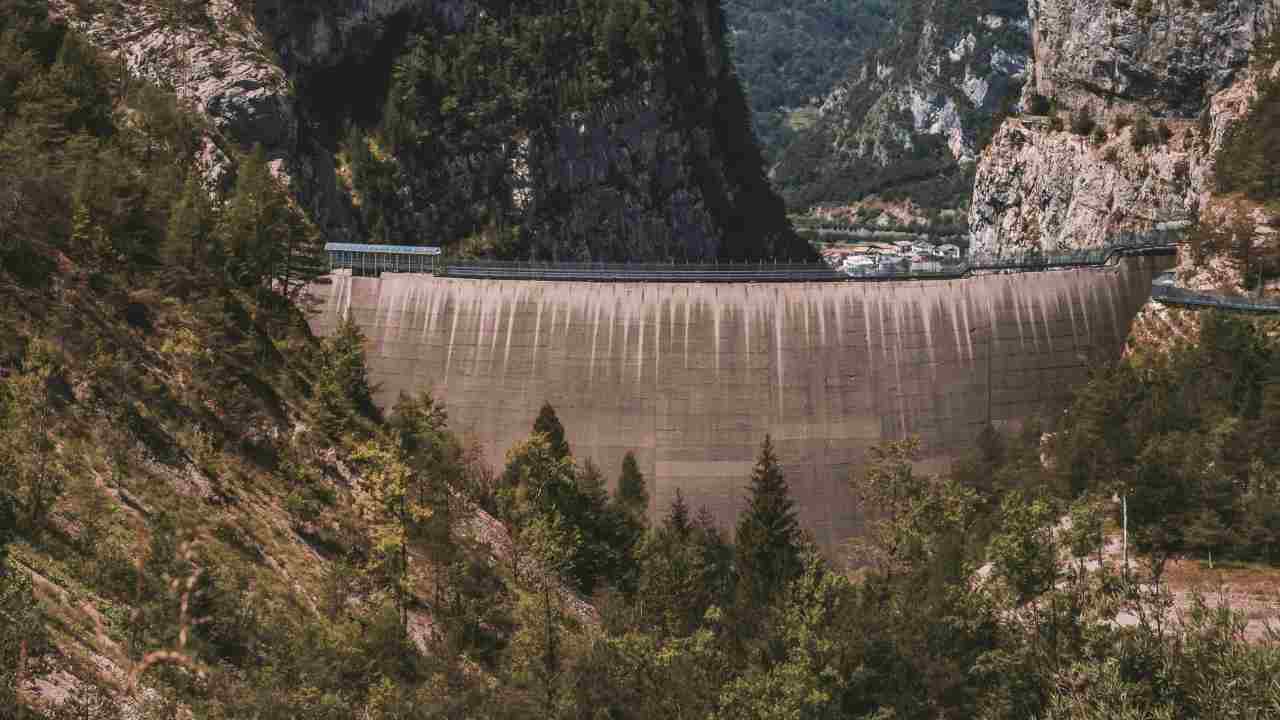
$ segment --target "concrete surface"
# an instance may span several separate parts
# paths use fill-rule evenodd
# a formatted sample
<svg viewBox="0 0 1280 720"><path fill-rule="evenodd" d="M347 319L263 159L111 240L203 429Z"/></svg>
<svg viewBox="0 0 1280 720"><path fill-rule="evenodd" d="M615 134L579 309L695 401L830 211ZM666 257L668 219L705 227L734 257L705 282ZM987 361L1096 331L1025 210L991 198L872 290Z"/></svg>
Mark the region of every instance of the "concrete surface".
<svg viewBox="0 0 1280 720"><path fill-rule="evenodd" d="M1169 258L1129 258L1112 267L984 276L952 281L784 284L651 284L459 280L393 273L370 279L339 273L313 286L313 330L326 335L349 313L367 335L369 365L381 405L391 404L399 392L429 391L446 403L454 429L478 437L495 467L501 467L506 450L526 435L543 401L555 405L577 458L592 457L613 478L626 451L634 450L650 485L652 514L663 514L678 486L695 509L704 503L727 528L740 510L753 458L766 432L773 435L804 524L829 551L859 530L860 519L846 482L872 444L913 434L921 436L931 467L938 468L971 444L986 419L988 392L993 420L1007 426L1062 411L1072 386L1086 379L1088 365L1117 358L1135 313L1149 298L1152 276L1170 264Z"/></svg>

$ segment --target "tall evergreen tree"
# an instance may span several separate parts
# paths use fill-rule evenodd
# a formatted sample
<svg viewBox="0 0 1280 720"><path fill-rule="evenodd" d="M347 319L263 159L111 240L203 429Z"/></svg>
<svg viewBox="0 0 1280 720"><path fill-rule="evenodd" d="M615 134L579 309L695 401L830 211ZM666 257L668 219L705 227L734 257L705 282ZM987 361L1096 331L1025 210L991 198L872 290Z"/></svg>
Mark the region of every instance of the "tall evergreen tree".
<svg viewBox="0 0 1280 720"><path fill-rule="evenodd" d="M260 145L240 164L234 189L222 217L221 234L229 255L228 269L233 279L247 286L274 280L279 290L288 293L317 276L321 270L319 259L322 248L319 233L293 205L272 174Z"/></svg>
<svg viewBox="0 0 1280 720"><path fill-rule="evenodd" d="M750 607L761 607L800 570L799 550L801 535L789 488L774 450L770 436L766 435L752 473L747 508L740 518L737 528L737 567L739 574L739 599Z"/></svg>
<svg viewBox="0 0 1280 720"><path fill-rule="evenodd" d="M555 410L548 401L544 403L533 425L533 432L545 434L548 440L548 444L552 452L557 459L563 459L571 454L570 447L565 436L564 428L557 416Z"/></svg>
<svg viewBox="0 0 1280 720"><path fill-rule="evenodd" d="M681 491L678 487L664 522L664 529L683 538L688 536L693 527L688 506Z"/></svg>
<svg viewBox="0 0 1280 720"><path fill-rule="evenodd" d="M168 262L178 265L192 265L194 269L201 267L211 254L208 250L214 227L214 210L208 194L202 184L198 173L193 171L188 173L182 194L171 209L165 243L162 254Z"/></svg>
<svg viewBox="0 0 1280 720"><path fill-rule="evenodd" d="M228 251L228 274L235 280L247 285L261 278L263 267L262 260L270 260L261 255L266 249L266 239L271 235L270 214L265 206L267 202L269 175L264 154L260 146L256 148L238 167L234 189L227 202L220 231L221 236Z"/></svg>
<svg viewBox="0 0 1280 720"><path fill-rule="evenodd" d="M644 477L639 468L633 452L627 452L624 457L618 484L617 497L619 504L637 517L643 517L648 507L648 495Z"/></svg>
<svg viewBox="0 0 1280 720"><path fill-rule="evenodd" d="M603 507L608 504L608 494L603 474L591 458L587 458L579 470L577 482L579 491L587 501L589 505Z"/></svg>
<svg viewBox="0 0 1280 720"><path fill-rule="evenodd" d="M377 414L377 409L373 402L374 387L370 384L365 359L363 334L353 321L348 319L340 324L334 336L325 340L322 345L321 364L315 383L314 393L321 407L321 424L331 432L337 432L352 411L374 418Z"/></svg>

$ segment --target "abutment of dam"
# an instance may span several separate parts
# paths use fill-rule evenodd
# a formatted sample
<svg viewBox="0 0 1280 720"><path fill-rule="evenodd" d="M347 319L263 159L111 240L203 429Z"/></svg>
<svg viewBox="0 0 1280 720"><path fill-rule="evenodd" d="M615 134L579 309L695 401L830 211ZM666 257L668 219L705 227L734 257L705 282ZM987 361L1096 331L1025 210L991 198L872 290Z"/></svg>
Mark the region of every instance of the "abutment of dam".
<svg viewBox="0 0 1280 720"><path fill-rule="evenodd" d="M626 451L634 451L649 482L652 514L664 513L678 487L694 508L706 504L724 527L733 527L757 451L766 432L772 435L804 524L828 550L857 533L862 521L847 482L874 444L917 434L927 458L940 467L971 445L988 417L1006 427L1062 411L1074 386L1087 378L1089 367L1118 357L1136 312L1150 297L1152 276L1173 263L1168 257L1130 257L1102 267L977 276L944 281L703 284L551 282L455 279L401 273L359 278L341 271L312 286L314 331L325 336L350 315L366 334L368 366L384 408L401 393L428 391L446 404L453 429L481 441L490 462L500 468L507 449L528 435L541 403L551 402L566 428L575 456L592 459L614 477Z"/></svg>

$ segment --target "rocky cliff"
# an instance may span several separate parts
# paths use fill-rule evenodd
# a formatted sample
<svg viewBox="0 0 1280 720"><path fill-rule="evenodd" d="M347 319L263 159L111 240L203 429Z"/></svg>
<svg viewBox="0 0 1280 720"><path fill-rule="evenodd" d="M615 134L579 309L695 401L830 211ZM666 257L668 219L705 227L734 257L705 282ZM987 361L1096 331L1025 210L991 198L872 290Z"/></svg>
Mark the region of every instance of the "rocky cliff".
<svg viewBox="0 0 1280 720"><path fill-rule="evenodd" d="M1022 3L993 0L959 5L938 0L920 0L901 4L894 32L823 101L817 122L794 142L775 169L775 179L791 206L806 206L821 202L848 202L875 193L909 198L926 207L964 207L967 203L969 173L994 124L1017 99L1027 71L1031 51L1027 7Z"/></svg>
<svg viewBox="0 0 1280 720"><path fill-rule="evenodd" d="M657 59L622 58L618 73L643 81L595 89L589 110L557 104L523 114L507 137L491 136L480 147L458 142L443 151L422 138L450 132L432 124L440 113L400 108L414 132L413 141L389 142L384 137L388 94L422 90L394 86L395 68L416 48L496 27L501 40L512 16L553 18L551 8L507 12L485 0L259 0L253 3L213 0L205 4L146 2L123 5L52 0L53 10L107 51L121 58L131 73L170 87L211 121L204 160L211 182L225 181L229 155L260 145L328 240L453 244L497 226L517 239L498 250L514 254L601 259L803 256L808 250L787 224L781 203L768 187L741 93L728 58L719 2L695 2L634 19L659 38ZM515 41L498 48L501 62L521 63L527 76L559 73L557 58L579 57L583 68L594 71L593 56L617 50L616 34L605 37L605 22L617 22L634 3L621 3L599 22L559 47L543 37L539 55L519 57ZM347 162L352 150L341 143L348 125L363 131L380 162L381 187L364 187ZM458 76L489 77L493 69L456 56L445 61ZM506 87L475 103L499 104L521 91ZM440 197L442 182L464 195L451 205ZM482 196L497 193L508 198L496 211ZM476 109L452 98L455 113L473 116ZM474 168L496 164L498 172L485 175ZM554 93L569 92L557 82Z"/></svg>
<svg viewBox="0 0 1280 720"><path fill-rule="evenodd" d="M1179 3L1144 0L1124 4L1104 0L1030 0L1034 60L1023 100L1024 108L1041 113L1005 121L979 161L969 222L977 250L997 253L1038 248L1049 250L1096 245L1115 232L1147 229L1159 223L1192 221L1221 213L1222 198L1215 197L1214 160L1233 126L1246 115L1257 90L1258 72L1250 66L1251 51L1273 27L1279 5L1272 0Z"/></svg>

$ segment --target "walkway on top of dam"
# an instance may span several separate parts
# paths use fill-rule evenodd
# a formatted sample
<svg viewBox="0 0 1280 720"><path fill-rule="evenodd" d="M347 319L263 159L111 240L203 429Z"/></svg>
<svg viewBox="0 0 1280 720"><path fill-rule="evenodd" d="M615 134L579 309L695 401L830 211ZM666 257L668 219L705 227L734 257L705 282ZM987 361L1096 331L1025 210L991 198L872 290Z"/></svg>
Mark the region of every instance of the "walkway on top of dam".
<svg viewBox="0 0 1280 720"><path fill-rule="evenodd" d="M1233 312L1265 314L1280 314L1280 299L1267 299L1190 290L1175 286L1173 273L1163 273L1152 282L1152 299L1166 305L1178 306L1196 309L1218 309Z"/></svg>
<svg viewBox="0 0 1280 720"><path fill-rule="evenodd" d="M599 263L475 260L442 261L432 267L436 276L463 279L606 282L749 283L950 280L994 272L1033 272L1109 265L1121 256L1174 254L1184 230L1159 230L1118 236L1109 244L1089 249L1054 254L1034 253L972 256L956 264L926 269L896 263L858 269L851 273L838 271L824 264L763 262L751 263ZM330 270L346 269L358 274L380 274L384 272L404 272L408 265L388 246L368 246L368 252L361 253L358 246L327 247Z"/></svg>

